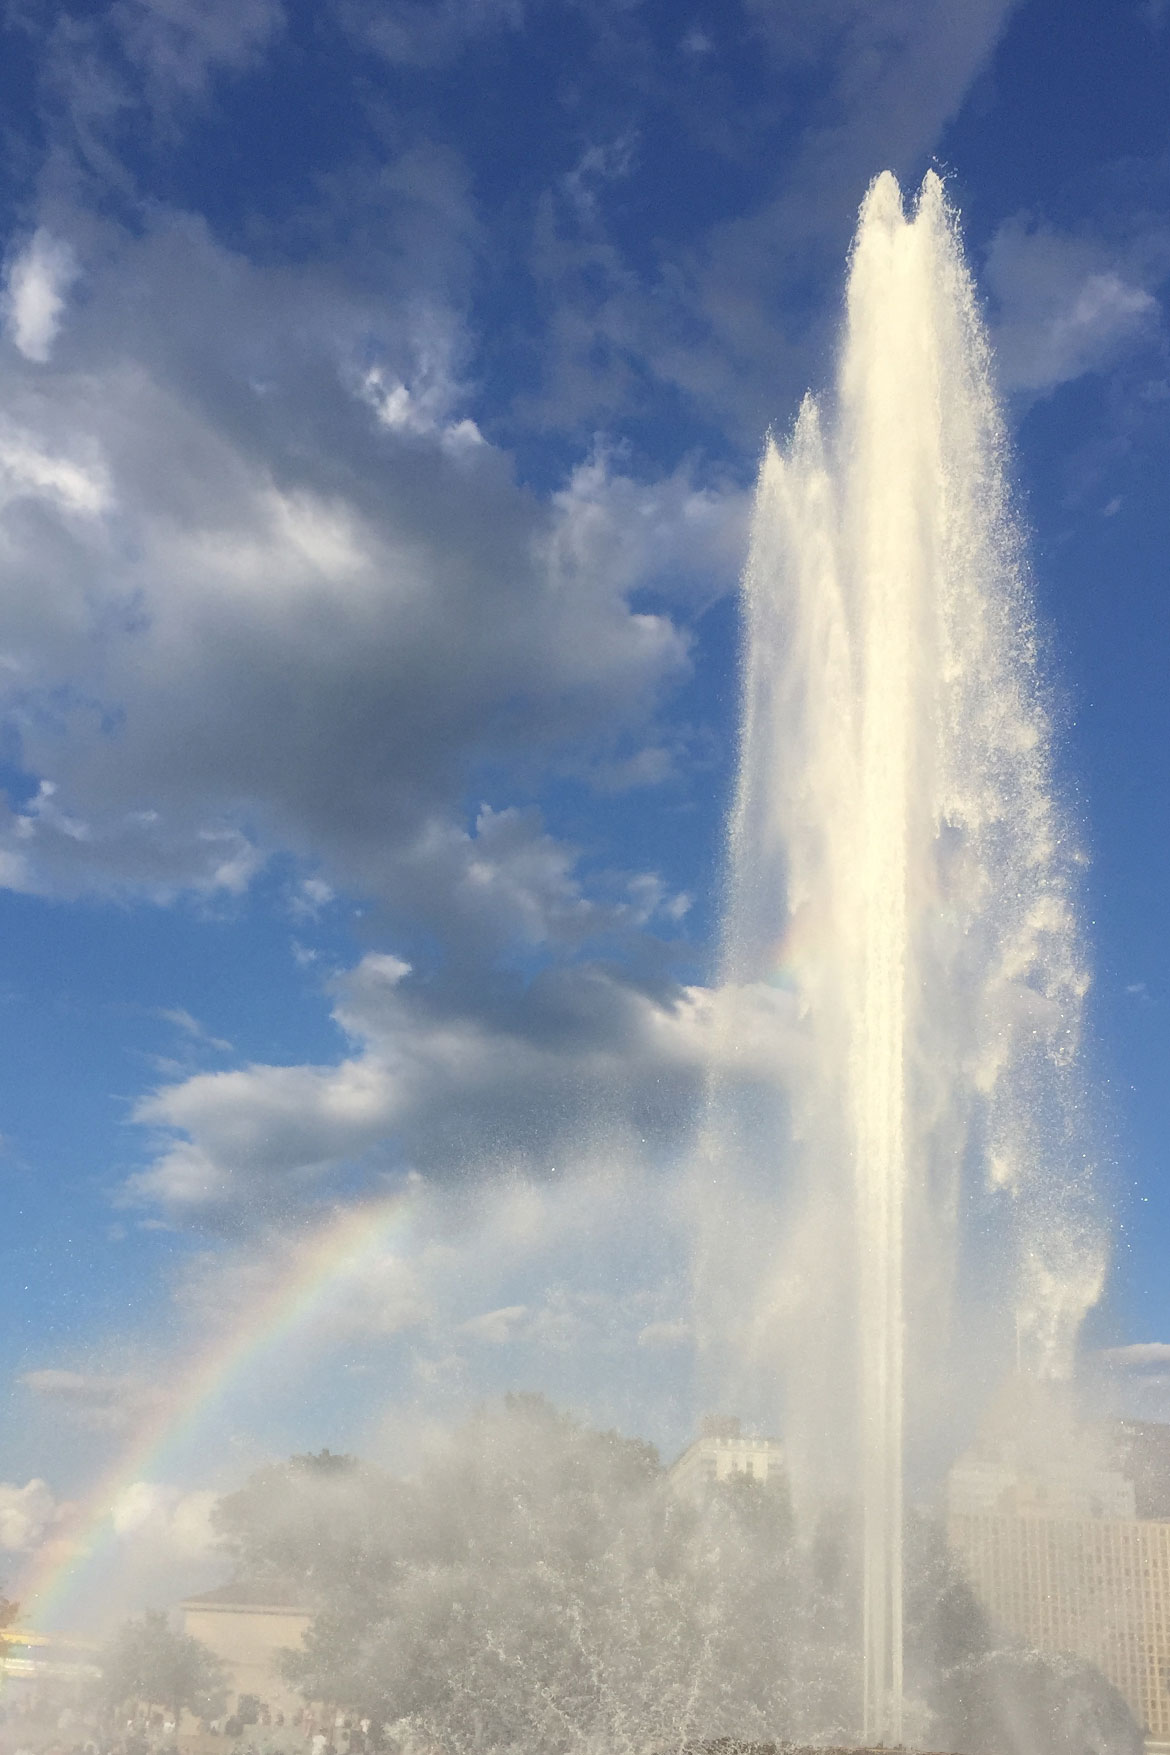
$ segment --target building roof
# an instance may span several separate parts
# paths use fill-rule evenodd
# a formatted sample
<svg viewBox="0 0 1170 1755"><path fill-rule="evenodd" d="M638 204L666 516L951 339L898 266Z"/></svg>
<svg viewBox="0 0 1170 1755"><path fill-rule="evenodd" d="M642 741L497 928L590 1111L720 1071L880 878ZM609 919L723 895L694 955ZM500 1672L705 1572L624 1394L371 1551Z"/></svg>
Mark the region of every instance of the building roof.
<svg viewBox="0 0 1170 1755"><path fill-rule="evenodd" d="M184 1609L250 1610L254 1612L290 1612L308 1615L313 1612L305 1602L303 1590L284 1581L276 1580L253 1580L237 1578L206 1592L185 1598L180 1606Z"/></svg>

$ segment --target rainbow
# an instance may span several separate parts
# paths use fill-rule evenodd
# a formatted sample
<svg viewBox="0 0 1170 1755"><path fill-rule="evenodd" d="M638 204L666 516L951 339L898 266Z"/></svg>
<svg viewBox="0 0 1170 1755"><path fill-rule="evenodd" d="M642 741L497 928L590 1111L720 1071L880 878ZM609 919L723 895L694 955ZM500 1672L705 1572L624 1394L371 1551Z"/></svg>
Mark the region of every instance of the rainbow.
<svg viewBox="0 0 1170 1755"><path fill-rule="evenodd" d="M116 1539L115 1510L128 1489L138 1480L165 1477L168 1464L197 1434L208 1414L258 1361L321 1316L348 1282L359 1278L393 1242L401 1244L419 1208L422 1180L413 1177L404 1188L383 1199L346 1208L294 1245L284 1272L256 1298L247 1311L179 1366L165 1395L140 1421L110 1467L72 1511L63 1529L44 1544L9 1594L20 1604L21 1625L48 1626L62 1619L79 1584L107 1559Z"/></svg>
<svg viewBox="0 0 1170 1755"><path fill-rule="evenodd" d="M806 904L789 915L782 934L763 958L765 972L763 979L767 985L790 992L798 992L803 989L809 971L822 966L829 946L830 923L825 908Z"/></svg>

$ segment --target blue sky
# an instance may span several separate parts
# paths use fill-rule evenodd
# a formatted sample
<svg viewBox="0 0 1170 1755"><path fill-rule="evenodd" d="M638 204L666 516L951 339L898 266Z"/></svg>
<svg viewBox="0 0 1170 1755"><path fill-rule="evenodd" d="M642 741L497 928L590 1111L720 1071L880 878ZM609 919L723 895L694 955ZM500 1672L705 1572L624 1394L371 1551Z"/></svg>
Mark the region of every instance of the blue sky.
<svg viewBox="0 0 1170 1755"><path fill-rule="evenodd" d="M1064 781L1091 860L1085 887L1096 969L1092 1055L1117 1232L1112 1285L1089 1338L1112 1347L1170 1339L1164 1255L1169 1226L1170 1039L1168 610L1170 383L1164 304L1170 268L1170 14L1162 1L725 0L719 7L642 0L125 0L51 9L9 0L0 50L4 337L0 345L0 780L0 913L4 1171L0 1577L15 1577L218 1327L241 1323L338 1208L407 1188L416 1232L211 1407L125 1519L127 1602L158 1586L153 1564L204 1565L198 1495L290 1445L368 1445L407 1457L413 1433L484 1391L534 1384L672 1447L689 1429L683 1228L655 1177L680 1154L703 1060L696 998L709 978L735 715L735 585L762 433L829 377L846 251L864 188L887 165L912 186L933 163L949 175L994 338L1049 648ZM1164 1358L1144 1353L1140 1405L1162 1407Z"/></svg>

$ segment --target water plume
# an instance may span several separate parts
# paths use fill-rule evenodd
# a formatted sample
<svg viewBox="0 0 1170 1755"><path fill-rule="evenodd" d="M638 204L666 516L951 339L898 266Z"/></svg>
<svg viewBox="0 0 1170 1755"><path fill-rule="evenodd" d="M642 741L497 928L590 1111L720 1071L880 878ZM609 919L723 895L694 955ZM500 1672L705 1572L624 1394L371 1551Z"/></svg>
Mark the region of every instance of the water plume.
<svg viewBox="0 0 1170 1755"><path fill-rule="evenodd" d="M765 448L745 579L741 756L730 830L723 966L717 1008L724 1038L700 1156L700 1183L723 1191L703 1234L698 1292L709 1335L734 1336L740 1371L782 1378L781 1418L800 1500L839 1483L861 1504L863 1701L857 1726L868 1742L903 1740L902 1520L905 1476L976 1384L954 1384L981 1348L1042 1378L1067 1371L1080 1319L1100 1288L1101 1252L1088 1178L1078 1063L1086 964L1076 911L1077 846L1053 786L1050 725L1038 672L1033 613L1005 469L1007 451L986 336L953 214L938 176L928 175L908 215L895 177L884 172L866 194L852 251L834 398L805 400L788 441ZM958 1335L951 1323L960 1260L969 1281ZM738 1049L761 1039L760 1018L770 1021L772 1052ZM709 1352L721 1382L737 1367Z"/></svg>

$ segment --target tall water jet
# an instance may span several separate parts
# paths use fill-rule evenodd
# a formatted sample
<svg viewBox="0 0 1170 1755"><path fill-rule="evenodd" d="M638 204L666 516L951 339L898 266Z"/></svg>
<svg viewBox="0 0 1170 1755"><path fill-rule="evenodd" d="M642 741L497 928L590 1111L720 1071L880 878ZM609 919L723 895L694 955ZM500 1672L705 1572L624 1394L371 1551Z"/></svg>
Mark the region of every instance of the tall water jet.
<svg viewBox="0 0 1170 1755"><path fill-rule="evenodd" d="M954 219L938 177L929 174L908 217L895 178L886 172L868 190L852 255L835 398L826 411L808 397L784 448L769 441L760 476L744 595L743 715L738 785L730 828L724 959L717 1008L724 1036L700 1161L751 1217L747 1243L720 1217L708 1223L699 1287L724 1302L709 1327L728 1333L758 1379L781 1361L784 1425L800 1499L831 1480L862 1505L861 1731L868 1742L903 1740L902 1528L906 1453L959 1418L947 1388L971 1366L971 1334L992 1360L1018 1341L1026 1368L1042 1376L1067 1370L1077 1326L1102 1277L1076 1073L1081 1004L1087 984L1074 904L1077 851L1052 791L1049 725L1037 677L1033 620L1004 470L1005 444L988 347ZM962 1333L950 1327L965 1212L975 1208L980 1234L997 1240L966 1273Z"/></svg>

